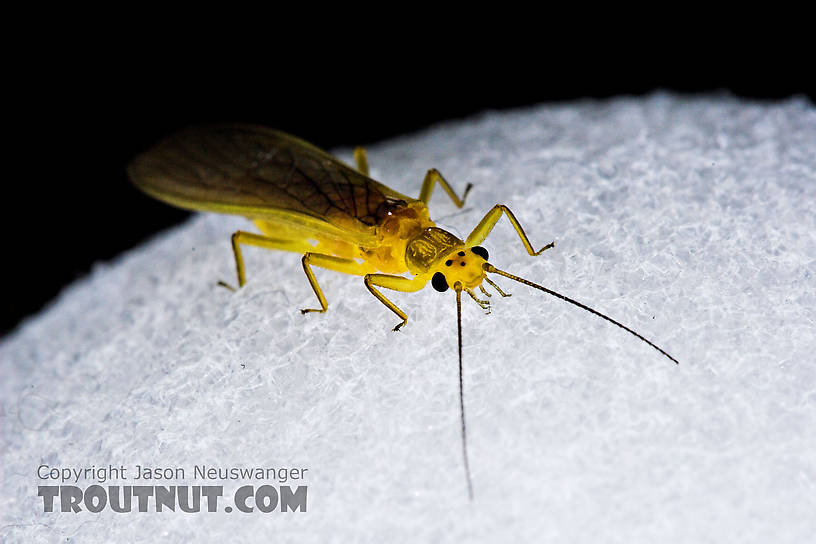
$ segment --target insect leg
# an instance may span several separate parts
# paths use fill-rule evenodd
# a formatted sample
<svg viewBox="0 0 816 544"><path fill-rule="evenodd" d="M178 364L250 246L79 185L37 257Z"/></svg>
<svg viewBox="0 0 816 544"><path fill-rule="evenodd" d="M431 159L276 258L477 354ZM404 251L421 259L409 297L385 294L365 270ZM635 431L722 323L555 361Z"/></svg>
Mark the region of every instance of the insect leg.
<svg viewBox="0 0 816 544"><path fill-rule="evenodd" d="M497 204L488 212L470 234L465 242L468 247L480 244L489 234L503 213L506 214L511 223L518 234L525 248L531 256L535 256L547 249L554 247L554 241L539 250L535 251L526 234L517 219L509 208L501 204Z"/></svg>
<svg viewBox="0 0 816 544"><path fill-rule="evenodd" d="M267 236L241 231L236 231L232 236L232 245L234 253L236 265L239 287L243 287L245 283L245 270L243 258L240 246L242 244L277 250L292 251L300 253L312 248L308 243L301 240L289 240L272 238Z"/></svg>
<svg viewBox="0 0 816 544"><path fill-rule="evenodd" d="M403 292L413 292L421 290L425 285L427 281L416 278L411 279L400 276L384 274L366 274L364 282L369 291L381 302L403 320L392 330L397 331L407 323L407 315L399 308L374 287L377 286Z"/></svg>
<svg viewBox="0 0 816 544"><path fill-rule="evenodd" d="M467 184L461 200L455 193L450 185L440 173L435 168L428 170L423 182L419 197L421 201L428 205L435 183L439 183L457 207L463 207L468 193L472 187L472 184Z"/></svg>
<svg viewBox="0 0 816 544"><path fill-rule="evenodd" d="M369 174L369 170L366 151L363 147L357 146L354 150L354 156L358 171L360 171L363 175L368 176Z"/></svg>
<svg viewBox="0 0 816 544"><path fill-rule="evenodd" d="M311 286L321 305L321 309L302 309L301 313L317 312L324 313L327 309L327 302L312 270L310 265L314 265L323 268L347 274L356 275L362 275L363 270L360 264L354 260L322 254L308 252L303 255L302 262L303 268Z"/></svg>

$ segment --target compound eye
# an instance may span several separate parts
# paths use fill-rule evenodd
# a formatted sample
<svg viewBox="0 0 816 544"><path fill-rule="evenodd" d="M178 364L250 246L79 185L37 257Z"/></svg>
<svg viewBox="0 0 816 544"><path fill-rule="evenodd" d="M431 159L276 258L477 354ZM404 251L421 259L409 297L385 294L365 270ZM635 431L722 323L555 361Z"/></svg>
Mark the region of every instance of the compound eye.
<svg viewBox="0 0 816 544"><path fill-rule="evenodd" d="M480 246L475 246L471 248L472 252L482 257L483 259L487 261L489 259L488 255L488 251L484 248Z"/></svg>
<svg viewBox="0 0 816 544"><path fill-rule="evenodd" d="M449 287L447 283L446 279L443 273L438 272L433 275L432 280L432 285L434 289L440 292L445 292Z"/></svg>

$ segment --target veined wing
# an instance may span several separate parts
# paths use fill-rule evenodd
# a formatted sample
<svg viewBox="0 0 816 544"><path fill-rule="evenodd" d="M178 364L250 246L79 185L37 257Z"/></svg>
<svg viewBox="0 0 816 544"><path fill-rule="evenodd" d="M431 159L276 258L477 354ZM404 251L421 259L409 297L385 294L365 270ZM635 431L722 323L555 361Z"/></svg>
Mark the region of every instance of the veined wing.
<svg viewBox="0 0 816 544"><path fill-rule="evenodd" d="M414 199L400 194L362 174L311 144L282 132L252 125L215 125L189 128L169 137L135 159L128 167L129 176L140 189L161 200L183 208L241 215L254 219L302 223L321 231L358 238L371 236L374 229L390 210Z"/></svg>

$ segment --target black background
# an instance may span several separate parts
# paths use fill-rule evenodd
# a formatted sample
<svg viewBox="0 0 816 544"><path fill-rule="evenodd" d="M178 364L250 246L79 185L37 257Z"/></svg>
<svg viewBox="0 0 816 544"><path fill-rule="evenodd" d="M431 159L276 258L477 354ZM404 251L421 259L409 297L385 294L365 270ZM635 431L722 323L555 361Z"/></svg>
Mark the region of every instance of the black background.
<svg viewBox="0 0 816 544"><path fill-rule="evenodd" d="M695 38L696 47L688 47L689 36L662 37L659 33L625 45L603 39L581 50L567 38L497 46L496 36L486 35L479 46L452 41L417 47L428 38L419 29L398 47L359 39L351 46L324 43L319 52L291 43L257 43L235 47L193 40L148 47L143 40L124 46L110 35L66 36L48 41L48 51L18 59L14 81L7 130L15 141L5 172L3 227L8 243L3 274L4 291L0 332L7 332L54 297L62 287L89 271L94 262L114 257L157 231L184 220L188 214L152 200L131 187L125 175L126 161L164 136L187 125L212 122L251 122L279 128L326 148L369 143L425 127L438 121L462 117L488 109L503 109L545 102L644 94L658 89L686 93L720 91L752 99L778 99L799 94L814 100L812 45L788 42L769 47L766 37L708 42ZM682 39L684 47L666 47Z"/></svg>

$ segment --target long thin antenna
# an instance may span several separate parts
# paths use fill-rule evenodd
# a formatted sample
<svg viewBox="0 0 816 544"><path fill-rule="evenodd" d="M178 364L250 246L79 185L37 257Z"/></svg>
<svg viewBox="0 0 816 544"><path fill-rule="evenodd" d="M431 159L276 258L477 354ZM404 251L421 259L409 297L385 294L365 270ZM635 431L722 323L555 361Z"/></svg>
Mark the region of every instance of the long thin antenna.
<svg viewBox="0 0 816 544"><path fill-rule="evenodd" d="M472 501L474 497L473 492L467 452L467 441L463 394L462 330L461 321L461 296L462 286L458 281L454 286L456 293L457 315L458 343L459 377L459 393L462 437L462 450L468 490L469 499Z"/></svg>
<svg viewBox="0 0 816 544"><path fill-rule="evenodd" d="M646 343L661 353L679 366L679 362L665 351L638 333L609 317L583 304L556 292L519 277L497 269L492 265L486 262L483 266L484 270L491 273L495 273L532 287L577 306L598 316L616 325L630 333ZM460 351L460 359L461 357L461 349Z"/></svg>

